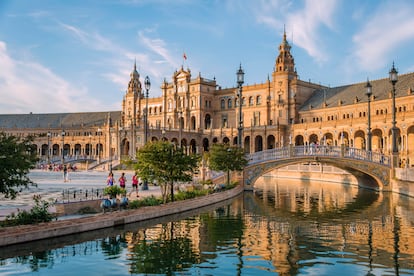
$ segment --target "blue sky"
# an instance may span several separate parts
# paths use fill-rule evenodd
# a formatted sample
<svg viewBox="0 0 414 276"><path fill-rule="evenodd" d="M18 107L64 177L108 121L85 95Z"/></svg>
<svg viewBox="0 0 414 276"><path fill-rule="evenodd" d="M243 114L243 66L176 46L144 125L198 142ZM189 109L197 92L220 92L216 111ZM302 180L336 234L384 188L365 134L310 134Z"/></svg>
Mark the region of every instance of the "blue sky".
<svg viewBox="0 0 414 276"><path fill-rule="evenodd" d="M263 83L272 71L285 26L300 78L332 87L374 79L387 78L393 60L400 74L414 72L414 1L406 0L307 0L254 0L75 0L67 1L45 0L1 0L0 6L0 113L47 113L120 110L122 100L135 59L142 83L147 74L152 82L150 97L161 95L160 85L164 78L170 81L173 73L182 66L190 68L194 77L200 73L204 78L215 79L223 88L236 86L236 71L240 63L245 71L245 84ZM183 56L184 51L188 59L184 63Z"/></svg>

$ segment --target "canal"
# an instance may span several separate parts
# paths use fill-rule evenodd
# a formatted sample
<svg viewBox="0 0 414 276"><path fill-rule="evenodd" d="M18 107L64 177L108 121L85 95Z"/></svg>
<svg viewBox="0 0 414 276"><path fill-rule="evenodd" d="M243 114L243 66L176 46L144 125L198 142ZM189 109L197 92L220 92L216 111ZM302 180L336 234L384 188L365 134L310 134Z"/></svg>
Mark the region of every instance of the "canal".
<svg viewBox="0 0 414 276"><path fill-rule="evenodd" d="M121 228L108 229L55 239L2 248L0 252L0 275L216 275L414 275L414 199L389 193L380 193L351 186L324 182L302 182L298 180L278 179L268 176L259 179L255 185L256 189L220 206L213 206L193 214L184 214L149 222L127 225Z"/></svg>

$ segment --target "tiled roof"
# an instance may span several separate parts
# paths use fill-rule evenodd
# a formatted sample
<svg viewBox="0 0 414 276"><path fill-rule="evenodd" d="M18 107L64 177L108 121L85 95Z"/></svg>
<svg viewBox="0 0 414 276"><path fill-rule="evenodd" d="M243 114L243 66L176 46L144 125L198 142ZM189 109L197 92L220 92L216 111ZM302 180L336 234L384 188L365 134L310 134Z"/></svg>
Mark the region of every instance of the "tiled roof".
<svg viewBox="0 0 414 276"><path fill-rule="evenodd" d="M101 126L107 123L108 115L109 113L113 123L121 118L121 111L110 111L108 112L91 112L69 113L61 113L39 114L32 113L28 114L0 114L0 129L14 129L18 128L27 129L34 128L32 129L45 128L67 128L84 126L85 127Z"/></svg>
<svg viewBox="0 0 414 276"><path fill-rule="evenodd" d="M312 106L312 109L318 109L323 107L324 97L328 108L337 107L340 105L353 105L357 96L359 98L358 102L367 102L367 96L365 95L366 89L366 80L365 82L331 88L322 89L316 90L308 100L304 103L300 109L300 111L308 111ZM392 91L392 85L387 77L383 79L370 81L372 88L372 92L375 101L389 99ZM410 89L414 91L414 73L409 73L407 74L399 75L398 81L396 84L396 97L407 96Z"/></svg>

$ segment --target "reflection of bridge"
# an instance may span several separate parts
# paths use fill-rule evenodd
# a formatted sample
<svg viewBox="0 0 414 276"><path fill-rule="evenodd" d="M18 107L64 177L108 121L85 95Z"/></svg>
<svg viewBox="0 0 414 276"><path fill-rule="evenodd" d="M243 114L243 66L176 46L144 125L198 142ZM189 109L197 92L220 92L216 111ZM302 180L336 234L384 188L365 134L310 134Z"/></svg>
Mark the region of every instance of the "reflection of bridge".
<svg viewBox="0 0 414 276"><path fill-rule="evenodd" d="M391 174L391 158L380 153L369 152L364 150L342 146L291 146L280 148L257 152L250 155L248 165L244 170L244 184L247 189L251 189L255 181L264 174L272 170L292 164L302 163L315 162L331 165L342 169L354 175L358 181L358 186L381 190L385 187L389 186Z"/></svg>

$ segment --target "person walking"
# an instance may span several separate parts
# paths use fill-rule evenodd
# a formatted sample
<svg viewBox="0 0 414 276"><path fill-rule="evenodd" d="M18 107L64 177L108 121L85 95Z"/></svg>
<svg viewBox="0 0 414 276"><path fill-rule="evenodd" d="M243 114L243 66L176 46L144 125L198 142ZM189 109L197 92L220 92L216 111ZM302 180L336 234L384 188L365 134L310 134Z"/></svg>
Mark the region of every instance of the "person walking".
<svg viewBox="0 0 414 276"><path fill-rule="evenodd" d="M114 179L113 174L114 173L110 172L107 178L107 186L113 186L114 182Z"/></svg>
<svg viewBox="0 0 414 276"><path fill-rule="evenodd" d="M134 189L136 193L136 197L139 197L138 191L138 187L139 179L136 171L132 178L132 185L133 191ZM132 194L132 191L131 192Z"/></svg>
<svg viewBox="0 0 414 276"><path fill-rule="evenodd" d="M125 189L126 181L125 173L123 172L121 175L121 176L118 181L119 181L120 187L124 189Z"/></svg>
<svg viewBox="0 0 414 276"><path fill-rule="evenodd" d="M68 180L68 169L66 165L64 165L63 168L63 174L64 182L67 182Z"/></svg>

